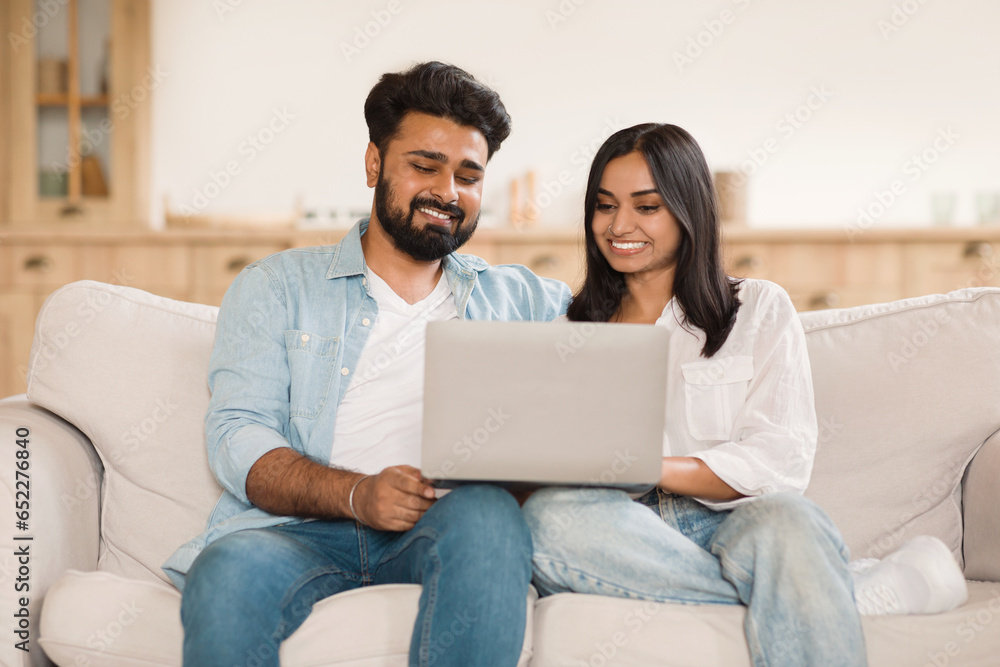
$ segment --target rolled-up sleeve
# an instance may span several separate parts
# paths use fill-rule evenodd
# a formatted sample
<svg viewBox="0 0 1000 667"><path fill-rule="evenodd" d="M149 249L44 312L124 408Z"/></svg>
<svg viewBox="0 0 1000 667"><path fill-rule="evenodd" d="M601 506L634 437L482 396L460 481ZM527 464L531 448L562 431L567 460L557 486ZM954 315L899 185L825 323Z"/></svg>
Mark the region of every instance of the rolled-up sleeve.
<svg viewBox="0 0 1000 667"><path fill-rule="evenodd" d="M735 415L731 440L692 454L706 463L716 475L740 493L750 497L779 492L803 493L809 482L816 449L818 431L810 366L804 333L799 319L787 294L779 288L764 292L747 344L751 348L754 370L747 390L746 399ZM728 509L748 499L732 501L700 501L715 509Z"/></svg>
<svg viewBox="0 0 1000 667"><path fill-rule="evenodd" d="M246 491L246 480L250 469L257 460L270 450L288 446L289 393L290 379L283 333L287 317L285 303L266 269L258 265L250 265L238 276L225 295L220 311L208 376L211 399L206 419L206 441L210 466L219 483L243 502L249 503Z"/></svg>

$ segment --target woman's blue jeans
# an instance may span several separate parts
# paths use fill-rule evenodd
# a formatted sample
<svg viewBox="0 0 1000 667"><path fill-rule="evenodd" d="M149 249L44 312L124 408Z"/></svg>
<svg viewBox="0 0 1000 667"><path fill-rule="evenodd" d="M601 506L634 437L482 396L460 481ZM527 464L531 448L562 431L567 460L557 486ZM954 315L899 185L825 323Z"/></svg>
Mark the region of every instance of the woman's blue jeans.
<svg viewBox="0 0 1000 667"><path fill-rule="evenodd" d="M543 595L567 591L688 604L746 604L745 633L754 667L864 667L866 658L860 618L853 599L853 583L847 566L848 552L836 527L820 508L802 496L787 494L764 496L729 511L715 512L694 500L655 489L636 501L619 490L551 488L536 492L523 506L534 544L534 584Z"/></svg>
<svg viewBox="0 0 1000 667"><path fill-rule="evenodd" d="M458 488L438 500L411 530L404 532L375 531L350 520L315 521L235 532L210 544L198 557L186 577L181 612L184 635L184 666L189 667L278 666L278 646L302 624L317 601L343 591L374 584L393 583L422 583L419 611L413 631L409 659L410 666L515 666L524 640L528 589L531 577L531 539L518 504L509 493L495 486L471 485Z"/></svg>

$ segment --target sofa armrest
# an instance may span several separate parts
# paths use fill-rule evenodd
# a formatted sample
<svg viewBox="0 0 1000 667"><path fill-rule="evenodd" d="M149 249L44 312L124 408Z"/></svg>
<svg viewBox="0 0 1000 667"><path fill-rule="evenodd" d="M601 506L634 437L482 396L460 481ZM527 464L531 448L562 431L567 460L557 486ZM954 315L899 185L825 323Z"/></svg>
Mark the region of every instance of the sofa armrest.
<svg viewBox="0 0 1000 667"><path fill-rule="evenodd" d="M15 647L22 637L0 643L0 664L20 667L50 665L35 642L44 597L49 587L68 569L96 570L100 537L99 521L100 493L103 467L89 440L71 424L30 402L22 395L0 400L0 469L3 480L0 486L0 574L0 617L7 620L2 630L7 633L27 623L30 651L26 653ZM19 529L17 512L23 511L27 505L27 530ZM18 429L28 429L27 448L18 445ZM18 471L18 461L28 461L27 470ZM22 611L21 598L28 600L27 612ZM28 451L27 457L18 458L18 451Z"/></svg>
<svg viewBox="0 0 1000 667"><path fill-rule="evenodd" d="M969 465L965 475L963 491L965 573L967 578L977 580L1000 581L1000 482L1000 430L989 437Z"/></svg>

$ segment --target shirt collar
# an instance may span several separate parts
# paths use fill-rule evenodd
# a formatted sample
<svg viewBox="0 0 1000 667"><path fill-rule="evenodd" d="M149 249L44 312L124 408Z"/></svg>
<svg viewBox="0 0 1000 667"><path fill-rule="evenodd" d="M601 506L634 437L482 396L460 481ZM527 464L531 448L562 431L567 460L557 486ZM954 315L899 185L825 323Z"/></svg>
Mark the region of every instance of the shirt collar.
<svg viewBox="0 0 1000 667"><path fill-rule="evenodd" d="M365 265L363 252L361 244L361 237L367 229L370 218L364 218L354 225L340 242L334 246L334 256L326 275L326 279L331 279L357 275L365 275Z"/></svg>
<svg viewBox="0 0 1000 667"><path fill-rule="evenodd" d="M657 319L656 324L664 327L669 331L675 330L682 321L684 317L684 312L675 295L673 295L663 310L660 317Z"/></svg>

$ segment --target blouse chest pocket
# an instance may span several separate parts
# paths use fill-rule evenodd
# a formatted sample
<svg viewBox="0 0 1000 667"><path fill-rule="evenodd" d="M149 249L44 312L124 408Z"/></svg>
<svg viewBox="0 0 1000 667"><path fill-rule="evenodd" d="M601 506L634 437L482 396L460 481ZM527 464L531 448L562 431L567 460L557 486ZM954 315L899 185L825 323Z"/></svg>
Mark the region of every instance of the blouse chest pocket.
<svg viewBox="0 0 1000 667"><path fill-rule="evenodd" d="M335 370L339 341L338 337L326 337L300 330L287 330L284 334L290 378L290 417L316 418L327 402Z"/></svg>
<svg viewBox="0 0 1000 667"><path fill-rule="evenodd" d="M736 417L746 400L749 383L753 375L753 357L746 355L737 355L681 364L685 388L686 416L690 432L696 440L730 440Z"/></svg>

